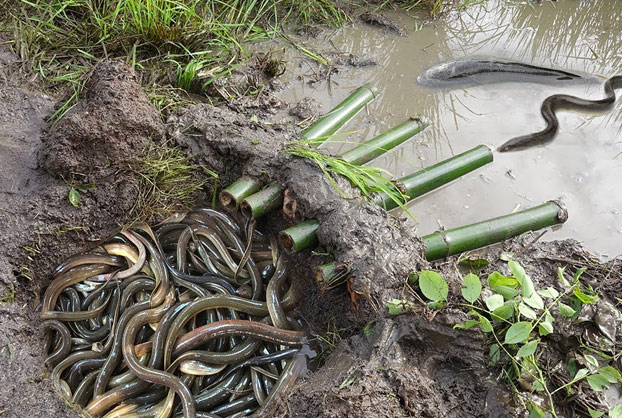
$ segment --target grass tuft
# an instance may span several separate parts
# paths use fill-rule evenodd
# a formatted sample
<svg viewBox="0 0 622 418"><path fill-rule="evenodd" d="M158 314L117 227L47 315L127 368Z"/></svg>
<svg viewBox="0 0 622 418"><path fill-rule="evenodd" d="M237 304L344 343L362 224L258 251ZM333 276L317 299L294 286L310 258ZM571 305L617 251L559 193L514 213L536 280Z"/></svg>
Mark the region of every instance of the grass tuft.
<svg viewBox="0 0 622 418"><path fill-rule="evenodd" d="M202 173L206 173L214 178L214 191L216 190L218 178L217 174L198 165L191 163L179 148L152 144L143 156L138 158L131 163L132 169L139 179L138 196L130 215L131 222L146 221L166 218L171 213L191 208L208 182Z"/></svg>
<svg viewBox="0 0 622 418"><path fill-rule="evenodd" d="M374 193L382 192L388 196L411 217L413 217L405 205L408 198L396 185L392 180L392 174L386 170L377 167L357 165L347 162L340 158L327 155L320 152L312 146L328 142L323 139L317 139L315 140L304 140L292 142L283 152L295 156L308 159L316 163L336 190L345 198L351 198L337 184L332 174L337 174L342 176L349 180L351 184L359 190L364 197L370 199Z"/></svg>

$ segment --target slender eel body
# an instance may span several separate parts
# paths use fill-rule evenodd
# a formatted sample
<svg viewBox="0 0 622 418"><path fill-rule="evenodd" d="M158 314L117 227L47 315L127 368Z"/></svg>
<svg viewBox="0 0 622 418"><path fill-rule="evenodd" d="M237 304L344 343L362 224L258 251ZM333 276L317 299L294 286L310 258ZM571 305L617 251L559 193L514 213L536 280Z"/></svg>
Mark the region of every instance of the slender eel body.
<svg viewBox="0 0 622 418"><path fill-rule="evenodd" d="M559 123L556 114L557 111L563 109L581 111L603 112L611 109L616 101L615 89L622 88L622 76L613 76L604 83L605 98L597 100L589 100L569 95L561 94L552 95L545 99L541 107L541 114L546 123L546 127L542 130L534 133L513 138L507 141L496 149L500 152L516 151L538 146L543 146L553 141L559 127Z"/></svg>

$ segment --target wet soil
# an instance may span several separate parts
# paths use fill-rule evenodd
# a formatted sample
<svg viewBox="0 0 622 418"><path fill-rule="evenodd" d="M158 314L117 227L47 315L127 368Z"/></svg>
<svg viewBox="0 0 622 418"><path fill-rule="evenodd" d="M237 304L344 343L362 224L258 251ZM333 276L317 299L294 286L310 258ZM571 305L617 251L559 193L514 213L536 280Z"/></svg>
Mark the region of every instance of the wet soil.
<svg viewBox="0 0 622 418"><path fill-rule="evenodd" d="M226 107L197 104L170 114L164 124L139 86L131 70L120 61L103 62L92 74L83 98L67 117L50 129L44 119L53 111L55 100L39 92L36 87L26 88L23 79L11 79L13 63L10 54L0 54L1 139L0 190L0 296L15 288L15 302L0 305L0 417L75 417L78 413L64 405L47 380L37 310L55 264L114 232L126 221L136 195L136 180L127 166L129 156L138 154L151 142L174 141L196 162L220 173L223 187L243 175L280 183L288 192L288 216L281 210L262 219L258 228L273 233L308 217L319 220L319 248L289 257L289 267L299 301L298 312L313 334L325 336L329 330L335 336L332 354L324 355L325 364L298 383L296 388L276 401L269 416L332 417L382 417L421 416L425 417L520 416L504 399L508 389L492 382L484 337L479 331L454 330L452 326L465 320L467 314L451 306L439 312L420 309L394 317L387 316L384 301L411 297L405 280L411 272L432 266L422 258L422 244L411 228L374 205L363 202L349 186L340 182L342 189L353 198L344 200L315 165L280 152L296 135L295 116L277 121L271 119L270 100L239 112L242 102ZM554 281L557 265L586 265L592 278L614 296L620 292L620 264L601 265L574 243L560 242L530 245L529 237L507 242L503 247L521 253L520 261L536 282ZM350 290L322 291L314 281L315 267L334 258L350 270ZM455 295L459 294L460 273L455 258L439 264ZM77 209L70 205L67 195L71 182L94 183L96 188L84 193ZM493 268L505 269L496 249L487 255Z"/></svg>

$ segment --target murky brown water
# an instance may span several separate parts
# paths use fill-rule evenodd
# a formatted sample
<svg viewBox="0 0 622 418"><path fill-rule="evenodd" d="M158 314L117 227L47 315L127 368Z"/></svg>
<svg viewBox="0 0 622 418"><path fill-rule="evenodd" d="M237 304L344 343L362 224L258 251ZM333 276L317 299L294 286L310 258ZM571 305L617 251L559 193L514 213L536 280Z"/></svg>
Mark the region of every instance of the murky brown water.
<svg viewBox="0 0 622 418"><path fill-rule="evenodd" d="M567 93L589 98L602 98L601 84L588 83L565 87L525 83L486 84L446 89L428 89L415 84L415 78L424 69L443 61L476 57L495 57L606 77L622 72L622 1L584 2L568 0L537 5L532 2L488 2L428 23L421 18L397 13L388 15L409 31L409 37L400 37L378 28L358 24L323 35L320 39L302 42L319 52L348 52L377 60L378 66L347 69L332 75L331 96L326 80L311 85L306 82L314 73L298 54L288 55L289 67L299 65L309 76L304 81L292 80L282 95L287 101L309 96L321 102L323 111L330 109L354 88L369 81L379 87L382 95L369 106L370 117L359 116L346 129L359 131L345 140L360 142L402 121L410 115L420 113L429 118L432 126L416 139L373 162L399 176L410 173L482 143L497 146L512 137L541 129L544 125L539 113L541 101L553 93ZM604 257L622 254L622 193L619 186L622 175L622 99L611 113L599 116L563 112L560 116L560 131L554 142L546 147L507 154L496 154L494 163L412 203L410 207L419 222L415 226L421 234L431 233L441 225L449 228L497 216L561 197L569 209L570 219L562 228L546 234L543 239L575 238L585 243L586 247ZM332 144L332 151L346 151L350 144Z"/></svg>

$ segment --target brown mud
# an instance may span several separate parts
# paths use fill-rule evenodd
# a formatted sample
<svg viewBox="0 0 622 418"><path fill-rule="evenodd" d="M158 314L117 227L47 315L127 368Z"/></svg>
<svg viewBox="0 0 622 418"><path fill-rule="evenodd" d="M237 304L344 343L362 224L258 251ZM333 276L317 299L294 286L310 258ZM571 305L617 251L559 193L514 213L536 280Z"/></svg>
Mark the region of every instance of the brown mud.
<svg viewBox="0 0 622 418"><path fill-rule="evenodd" d="M318 250L291 256L289 264L299 302L297 310L312 334L325 336L332 330L334 350L324 358L324 366L308 374L291 393L282 396L274 406L270 416L331 417L418 417L521 416L503 399L508 389L494 382L489 369L484 335L477 331L453 330L453 325L463 321L467 314L451 306L439 312L422 309L394 317L386 315L385 300L410 297L405 281L410 272L431 267L422 257L422 243L412 231L382 209L356 198L343 199L315 165L280 152L297 135L293 119L276 122L265 119L273 112L267 108L260 120L247 117L257 108L241 112L200 103L170 114L164 124L125 64L115 61L101 63L92 74L81 102L49 132L45 119L53 111L54 99L24 85L24 79L12 79L15 64L10 54L1 53L0 71L1 172L0 181L0 298L15 288L15 302L0 304L0 417L61 417L78 416L51 389L43 363L44 355L37 309L54 267L68 256L108 236L126 222L136 199L136 180L127 164L131 156L140 154L150 142L175 141L193 160L219 173L224 187L244 174L266 181L276 181L287 189L289 216L280 211L261 220L259 228L274 233L307 217L320 220ZM503 244L503 248L522 253L519 260L537 283L554 281L557 266L586 266L593 280L606 284L599 290L620 297L620 266L614 261L607 265L599 264L574 243L558 242L528 246L529 240L525 237ZM351 270L351 294L342 289L322 292L315 283L315 267L332 259L324 254L331 254ZM71 206L66 196L72 182L95 183L95 189L84 192L78 208ZM455 296L459 293L459 273L455 259L440 264ZM494 249L488 256L492 268L505 269ZM293 113L298 118L313 117L313 110ZM344 192L355 197L355 191L341 183ZM255 106L270 106L270 101Z"/></svg>

